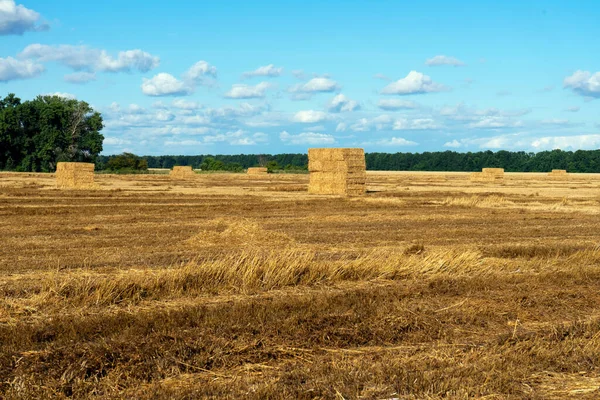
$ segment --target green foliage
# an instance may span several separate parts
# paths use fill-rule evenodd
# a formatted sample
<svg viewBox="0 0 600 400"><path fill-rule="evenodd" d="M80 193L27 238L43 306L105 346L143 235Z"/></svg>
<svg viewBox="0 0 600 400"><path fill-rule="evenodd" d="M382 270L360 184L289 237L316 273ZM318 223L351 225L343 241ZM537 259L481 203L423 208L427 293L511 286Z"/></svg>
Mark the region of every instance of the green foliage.
<svg viewBox="0 0 600 400"><path fill-rule="evenodd" d="M226 163L220 160L210 157L206 157L199 166L202 171L223 171L238 172L242 172L244 168L240 163L234 162L230 163Z"/></svg>
<svg viewBox="0 0 600 400"><path fill-rule="evenodd" d="M0 169L23 171L55 171L57 162L63 161L82 162L95 162L97 156L102 150L103 137L100 133L103 127L102 117L85 102L53 96L39 96L34 100L22 102L13 93L4 98L0 98Z"/></svg>
<svg viewBox="0 0 600 400"><path fill-rule="evenodd" d="M128 173L134 172L147 171L148 167L147 160L144 159L131 153L125 153L115 156L111 156L107 161L105 165L101 168L111 172L115 172Z"/></svg>
<svg viewBox="0 0 600 400"><path fill-rule="evenodd" d="M278 161L273 160L268 162L267 162L265 166L266 166L267 170L268 173L272 173L278 170L280 170L282 169L277 162Z"/></svg>

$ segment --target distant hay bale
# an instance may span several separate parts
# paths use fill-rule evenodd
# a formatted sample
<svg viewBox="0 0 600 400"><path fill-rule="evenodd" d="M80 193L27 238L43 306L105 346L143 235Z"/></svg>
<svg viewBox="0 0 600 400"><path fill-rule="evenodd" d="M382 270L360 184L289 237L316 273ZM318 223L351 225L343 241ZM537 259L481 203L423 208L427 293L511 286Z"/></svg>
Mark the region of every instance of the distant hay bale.
<svg viewBox="0 0 600 400"><path fill-rule="evenodd" d="M566 170L562 170L554 169L549 173L548 174L548 178L549 176L551 180L569 180L569 175Z"/></svg>
<svg viewBox="0 0 600 400"><path fill-rule="evenodd" d="M334 194L350 196L354 196L363 195L366 190L366 166L364 150L359 148L314 148L308 150L309 162L308 168L310 173L309 193L316 194Z"/></svg>
<svg viewBox="0 0 600 400"><path fill-rule="evenodd" d="M502 183L504 180L504 168L483 168L481 172L477 172L471 173L470 178L471 182L477 182L498 183Z"/></svg>
<svg viewBox="0 0 600 400"><path fill-rule="evenodd" d="M56 175L57 188L70 188L85 189L94 187L94 171L95 165L92 163L68 162L60 162L57 164Z"/></svg>
<svg viewBox="0 0 600 400"><path fill-rule="evenodd" d="M195 173L192 168L191 166L174 166L172 170L170 172L170 177L174 179L189 179L195 177Z"/></svg>
<svg viewBox="0 0 600 400"><path fill-rule="evenodd" d="M247 174L250 175L267 175L268 173L268 169L265 167L252 167L247 169Z"/></svg>

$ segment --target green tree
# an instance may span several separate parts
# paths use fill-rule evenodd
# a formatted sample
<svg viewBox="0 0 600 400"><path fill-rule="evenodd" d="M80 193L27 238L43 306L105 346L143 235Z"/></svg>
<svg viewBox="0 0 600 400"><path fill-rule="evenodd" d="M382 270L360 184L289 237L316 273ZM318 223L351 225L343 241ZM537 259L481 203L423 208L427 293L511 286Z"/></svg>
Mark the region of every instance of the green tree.
<svg viewBox="0 0 600 400"><path fill-rule="evenodd" d="M39 96L34 100L22 102L13 93L0 101L0 169L15 169L23 171L54 171L58 162L63 161L86 162L95 162L97 156L102 150L103 137L100 133L103 127L103 121L100 113L94 111L86 102L54 96Z"/></svg>

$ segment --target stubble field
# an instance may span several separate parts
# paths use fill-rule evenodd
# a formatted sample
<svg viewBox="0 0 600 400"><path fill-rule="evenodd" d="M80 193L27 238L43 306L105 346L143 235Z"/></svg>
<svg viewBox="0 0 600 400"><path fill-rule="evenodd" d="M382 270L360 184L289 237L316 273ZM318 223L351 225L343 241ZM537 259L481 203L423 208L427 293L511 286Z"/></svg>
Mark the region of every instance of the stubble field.
<svg viewBox="0 0 600 400"><path fill-rule="evenodd" d="M236 174L213 174L177 181L163 175L96 175L96 190L57 190L51 174L0 173L0 398L204 398L399 399L448 398L529 399L598 398L600 389L600 175L575 174L569 181L554 181L542 174L507 174L504 184L473 183L462 173L368 173L368 194L359 198L307 195L308 175L274 175L254 177Z"/></svg>

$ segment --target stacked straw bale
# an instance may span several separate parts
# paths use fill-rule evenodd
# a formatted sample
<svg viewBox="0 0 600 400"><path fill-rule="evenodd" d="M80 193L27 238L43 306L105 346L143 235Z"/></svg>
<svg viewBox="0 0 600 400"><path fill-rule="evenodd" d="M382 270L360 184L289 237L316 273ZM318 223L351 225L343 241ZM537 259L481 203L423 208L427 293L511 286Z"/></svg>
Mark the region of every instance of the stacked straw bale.
<svg viewBox="0 0 600 400"><path fill-rule="evenodd" d="M471 173L470 180L474 182L502 183L504 180L504 168L483 168L481 172Z"/></svg>
<svg viewBox="0 0 600 400"><path fill-rule="evenodd" d="M316 194L334 194L350 196L356 196L363 195L366 190L366 167L364 150L359 148L313 148L308 150L309 162L308 168L310 173L309 193Z"/></svg>
<svg viewBox="0 0 600 400"><path fill-rule="evenodd" d="M195 173L192 168L192 166L174 166L172 170L170 172L170 177L174 179L190 179L195 177Z"/></svg>
<svg viewBox="0 0 600 400"><path fill-rule="evenodd" d="M268 173L268 169L265 167L252 167L247 169L247 174L250 175L267 175Z"/></svg>
<svg viewBox="0 0 600 400"><path fill-rule="evenodd" d="M547 175L549 176L551 180L569 180L569 175L566 170L560 170L554 169Z"/></svg>
<svg viewBox="0 0 600 400"><path fill-rule="evenodd" d="M60 162L57 164L56 175L57 188L72 188L85 189L94 187L94 171L95 165L92 163L68 162Z"/></svg>

